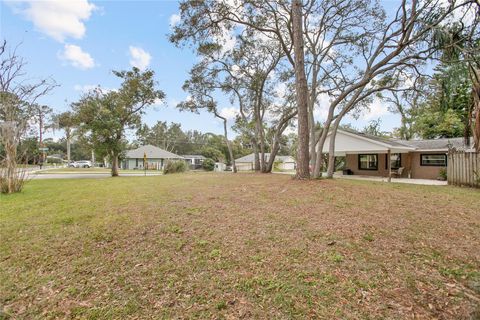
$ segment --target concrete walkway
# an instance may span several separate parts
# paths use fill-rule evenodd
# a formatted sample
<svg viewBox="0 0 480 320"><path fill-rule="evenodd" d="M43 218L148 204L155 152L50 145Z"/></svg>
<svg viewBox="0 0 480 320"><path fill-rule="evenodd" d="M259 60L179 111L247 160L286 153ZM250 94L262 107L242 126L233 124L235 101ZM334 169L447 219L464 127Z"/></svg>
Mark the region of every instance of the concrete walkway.
<svg viewBox="0 0 480 320"><path fill-rule="evenodd" d="M433 185L444 186L448 184L447 181L434 180L428 179L418 179L398 178L392 178L392 183L405 183L409 184L428 185ZM375 181L380 182L388 182L388 178L384 177L365 176L361 175L346 175L334 173L334 178L344 179L357 180Z"/></svg>
<svg viewBox="0 0 480 320"><path fill-rule="evenodd" d="M444 186L448 184L447 181L443 181L426 179L419 179L397 178L392 178L392 182L395 183L418 184L416 185L431 185ZM388 182L388 179L385 177L379 177L359 175L344 175L341 173L335 173L334 178L342 179L359 180L371 181L382 182ZM282 174L293 175L296 173L288 172L272 172L276 174ZM327 173L323 173L324 175Z"/></svg>

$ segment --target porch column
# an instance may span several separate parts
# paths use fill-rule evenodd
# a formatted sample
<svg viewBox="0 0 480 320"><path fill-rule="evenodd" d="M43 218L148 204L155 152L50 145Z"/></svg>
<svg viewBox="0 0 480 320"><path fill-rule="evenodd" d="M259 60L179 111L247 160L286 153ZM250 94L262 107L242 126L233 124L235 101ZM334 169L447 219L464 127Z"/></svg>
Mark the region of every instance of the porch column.
<svg viewBox="0 0 480 320"><path fill-rule="evenodd" d="M391 182L391 173L392 175L391 168L391 151L392 150L388 149L387 156L387 160L388 176L388 182Z"/></svg>

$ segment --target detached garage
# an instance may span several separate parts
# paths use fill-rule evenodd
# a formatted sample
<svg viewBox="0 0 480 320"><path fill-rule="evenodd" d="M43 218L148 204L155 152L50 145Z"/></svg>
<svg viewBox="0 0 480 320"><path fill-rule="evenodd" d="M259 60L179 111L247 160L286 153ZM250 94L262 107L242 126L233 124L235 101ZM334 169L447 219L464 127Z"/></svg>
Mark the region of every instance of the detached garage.
<svg viewBox="0 0 480 320"><path fill-rule="evenodd" d="M235 160L235 163L238 171L253 171L255 167L255 157L254 153L250 154ZM275 158L275 163L276 163L275 167L280 170L296 170L296 163L294 158L290 156L278 156L278 154ZM265 153L265 161L269 161L270 157L270 153Z"/></svg>

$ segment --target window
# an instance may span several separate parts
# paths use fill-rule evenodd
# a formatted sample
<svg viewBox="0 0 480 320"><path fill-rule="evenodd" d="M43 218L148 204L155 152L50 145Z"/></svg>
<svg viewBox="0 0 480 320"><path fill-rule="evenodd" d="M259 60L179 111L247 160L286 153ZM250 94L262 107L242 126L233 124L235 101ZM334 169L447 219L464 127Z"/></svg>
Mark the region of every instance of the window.
<svg viewBox="0 0 480 320"><path fill-rule="evenodd" d="M446 154L421 154L421 166L446 166L447 164L447 159Z"/></svg>
<svg viewBox="0 0 480 320"><path fill-rule="evenodd" d="M390 155L392 157L390 158L391 164L391 169L397 169L401 167L401 154L399 153L394 153ZM388 169L388 154L386 154L385 157L385 169Z"/></svg>
<svg viewBox="0 0 480 320"><path fill-rule="evenodd" d="M358 168L361 170L378 170L378 155L376 154L359 154L358 162Z"/></svg>

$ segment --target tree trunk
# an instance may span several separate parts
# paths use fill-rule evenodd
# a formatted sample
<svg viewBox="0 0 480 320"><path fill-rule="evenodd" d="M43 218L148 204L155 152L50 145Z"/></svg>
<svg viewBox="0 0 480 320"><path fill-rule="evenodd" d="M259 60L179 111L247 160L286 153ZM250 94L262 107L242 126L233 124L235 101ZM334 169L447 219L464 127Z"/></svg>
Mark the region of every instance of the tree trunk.
<svg viewBox="0 0 480 320"><path fill-rule="evenodd" d="M313 105L312 103L309 109L309 119L310 135L309 139L310 147L309 154L310 158L310 162L309 164L312 171L316 162L316 156L315 147L316 149L315 140L316 142L315 127L313 111Z"/></svg>
<svg viewBox="0 0 480 320"><path fill-rule="evenodd" d="M333 178L333 176L335 169L335 141L336 135L340 122L341 118L339 117L335 121L331 131L330 138L329 152L328 156L329 158L327 172L327 178Z"/></svg>
<svg viewBox="0 0 480 320"><path fill-rule="evenodd" d="M68 165L70 164L71 160L71 142L70 137L68 137L66 138L67 146L67 161Z"/></svg>
<svg viewBox="0 0 480 320"><path fill-rule="evenodd" d="M273 165L275 161L275 158L279 150L279 144L277 143L275 143L272 148L270 155L269 161L267 162L266 167L264 173L271 173L273 168Z"/></svg>
<svg viewBox="0 0 480 320"><path fill-rule="evenodd" d="M315 150L316 146L316 141L314 111L317 95L317 88L318 66L318 62L315 58L312 73L312 81L309 98L308 104L309 122L309 130L310 134L309 138L310 148L309 152L310 160L310 170L313 170L316 160L316 154Z"/></svg>
<svg viewBox="0 0 480 320"><path fill-rule="evenodd" d="M474 148L476 152L480 152L480 71L475 70L475 79L473 85L472 91L473 99L473 105L472 110L474 118L472 122L472 127L474 144Z"/></svg>
<svg viewBox="0 0 480 320"><path fill-rule="evenodd" d="M233 153L232 147L230 142L228 138L227 123L227 119L223 117L217 115L217 117L221 118L223 120L224 124L224 135L227 146L227 147L232 164L232 169L233 173L237 173L237 170Z"/></svg>
<svg viewBox="0 0 480 320"><path fill-rule="evenodd" d="M15 178L17 167L16 157L17 151L17 147L16 145L7 143L5 146L6 160L6 170L7 188L7 192L8 194L16 192L15 187Z"/></svg>
<svg viewBox="0 0 480 320"><path fill-rule="evenodd" d="M43 118L41 114L39 116L39 144L40 148L43 148L43 129L42 131L43 125ZM41 155L40 166L40 170L45 161L45 151L43 150L41 150Z"/></svg>
<svg viewBox="0 0 480 320"><path fill-rule="evenodd" d="M259 171L264 172L265 168L265 138L263 128L261 112L260 107L261 109L261 97L260 93L256 99L256 100L254 108L255 108L254 112L255 116L255 129L256 139L258 143L260 148L259 157L260 166Z"/></svg>
<svg viewBox="0 0 480 320"><path fill-rule="evenodd" d="M308 105L308 86L305 71L304 53L302 5L301 0L292 0L292 19L293 35L295 70L296 99L298 114L298 141L297 162L296 179L310 179L309 162L309 148Z"/></svg>
<svg viewBox="0 0 480 320"><path fill-rule="evenodd" d="M259 156L258 145L256 139L252 139L252 143L254 154L254 170L257 172L261 171L260 170L260 160Z"/></svg>
<svg viewBox="0 0 480 320"><path fill-rule="evenodd" d="M117 177L119 176L118 163L119 161L118 156L119 158L118 154L114 153L112 155L112 161L111 176L113 177Z"/></svg>
<svg viewBox="0 0 480 320"><path fill-rule="evenodd" d="M330 125L330 121L328 118L323 129L322 130L321 135L318 142L317 141L316 150L316 160L315 165L313 171L313 178L317 179L321 177L321 170L323 159L323 149L328 133Z"/></svg>

